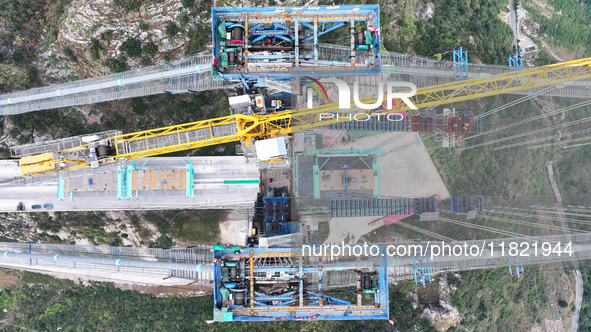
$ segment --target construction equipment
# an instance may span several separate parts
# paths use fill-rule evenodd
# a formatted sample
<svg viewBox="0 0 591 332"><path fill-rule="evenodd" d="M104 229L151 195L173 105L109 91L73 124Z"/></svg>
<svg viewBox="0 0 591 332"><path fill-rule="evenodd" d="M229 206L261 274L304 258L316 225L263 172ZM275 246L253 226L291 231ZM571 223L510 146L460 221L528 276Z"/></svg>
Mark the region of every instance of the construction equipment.
<svg viewBox="0 0 591 332"><path fill-rule="evenodd" d="M408 111L409 107L400 99L392 100L392 109L370 110L339 110L338 104L327 104L308 109L296 109L270 114L245 115L239 114L202 121L115 136L61 151L24 157L20 161L22 175L31 176L84 167L102 165L119 161L157 155L235 141L240 141L246 146L252 145L254 141L289 135L295 132L310 128L351 120L354 114L366 114L372 117L389 112ZM416 95L409 99L419 108L424 108L501 94L553 85L575 80L591 78L591 58L587 58L518 71L465 80L418 89ZM372 104L377 98L367 98L360 101ZM328 119L321 114L333 114Z"/></svg>
<svg viewBox="0 0 591 332"><path fill-rule="evenodd" d="M384 253L385 249L375 246L378 251L375 257L364 257L363 262L350 254L336 258L325 254L318 255L301 248L225 248L215 244L213 251L214 289L214 321L265 321L288 320L341 320L364 319L388 319L389 315L387 262ZM336 279L341 279L345 285L356 285L346 292L354 294L353 301L342 298L343 289L331 294L326 284L335 283Z"/></svg>

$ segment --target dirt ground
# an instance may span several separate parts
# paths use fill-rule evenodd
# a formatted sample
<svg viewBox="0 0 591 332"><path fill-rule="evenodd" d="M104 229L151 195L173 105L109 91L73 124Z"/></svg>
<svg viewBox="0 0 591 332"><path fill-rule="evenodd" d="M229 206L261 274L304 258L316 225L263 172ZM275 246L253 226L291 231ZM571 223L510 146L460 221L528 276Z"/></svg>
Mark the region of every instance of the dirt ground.
<svg viewBox="0 0 591 332"><path fill-rule="evenodd" d="M10 269L0 268L0 290L1 290L7 287L16 285L20 284L22 276L22 272L18 270Z"/></svg>
<svg viewBox="0 0 591 332"><path fill-rule="evenodd" d="M247 237L250 231L248 228L249 221L251 217L252 213L251 209L231 209L225 220L219 223L220 231L220 241L222 244L233 245L245 245Z"/></svg>
<svg viewBox="0 0 591 332"><path fill-rule="evenodd" d="M198 296L207 294L211 293L211 289L207 287L196 285L159 286L142 285L134 284L122 284L116 283L115 285L119 288L125 290L130 290L137 291L141 293L154 295L161 296Z"/></svg>
<svg viewBox="0 0 591 332"><path fill-rule="evenodd" d="M330 233L328 237L325 241L325 244L341 244L348 236L349 240L348 243L352 244L357 242L360 237L378 228L384 226L383 218L372 216L374 217L362 217L340 218L334 218L329 221Z"/></svg>

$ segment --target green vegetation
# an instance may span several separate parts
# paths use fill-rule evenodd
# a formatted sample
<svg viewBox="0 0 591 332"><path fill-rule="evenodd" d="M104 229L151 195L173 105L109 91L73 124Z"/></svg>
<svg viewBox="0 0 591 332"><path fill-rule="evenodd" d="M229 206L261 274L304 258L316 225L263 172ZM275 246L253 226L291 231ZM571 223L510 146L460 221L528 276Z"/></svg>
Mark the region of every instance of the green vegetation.
<svg viewBox="0 0 591 332"><path fill-rule="evenodd" d="M62 16L71 0L30 0L28 1L0 1L0 14L3 28L0 34L0 42L3 50L0 54L0 89L4 92L25 89L42 84L35 64L38 57L38 53L46 51L51 43L55 41L58 34ZM38 47L30 47L34 44Z"/></svg>
<svg viewBox="0 0 591 332"><path fill-rule="evenodd" d="M73 62L77 62L77 59L69 47L64 47L63 50L64 55L71 61Z"/></svg>
<svg viewBox="0 0 591 332"><path fill-rule="evenodd" d="M150 25L146 22L143 22L139 23L139 26L140 30L144 30L142 31L148 30L149 26Z"/></svg>
<svg viewBox="0 0 591 332"><path fill-rule="evenodd" d="M119 50L126 53L128 57L137 57L141 56L142 51L142 47L141 42L138 38L129 37L128 39L123 42L119 48Z"/></svg>
<svg viewBox="0 0 591 332"><path fill-rule="evenodd" d="M169 210L167 211L154 211L146 212L143 216L145 220L150 220L158 229L163 235L154 243L149 245L153 247L169 247L173 245L173 238L188 244L199 243L215 243L219 234L219 222L225 218L227 211L223 210L200 210L196 211L190 210Z"/></svg>
<svg viewBox="0 0 591 332"><path fill-rule="evenodd" d="M110 43L112 39L113 35L113 30L105 30L101 35L101 37L105 42Z"/></svg>
<svg viewBox="0 0 591 332"><path fill-rule="evenodd" d="M197 215L200 217L196 220L187 216L176 216L172 223L170 232L173 237L186 242L199 243L210 243L215 242L219 233L219 224L220 220L223 220L227 213L227 211L221 210L204 210L197 213L193 212L189 213L193 216Z"/></svg>
<svg viewBox="0 0 591 332"><path fill-rule="evenodd" d="M24 238L37 242L48 243L68 243L68 240L62 240L54 234L69 234L71 240L76 237L83 237L88 239L91 244L119 246L123 244L121 240L129 237L129 230L122 223L130 224L139 237L140 245L152 247L165 248L177 245L189 245L197 243L216 243L219 236L219 223L224 220L228 210L168 210L166 211L145 211L127 212L119 214L117 218L122 219L112 219L107 212L56 212L51 214L43 212L28 215L36 227L37 232L22 228L22 223L5 223L0 226L0 234L9 234L2 241L18 241ZM15 214L0 214L1 218L15 219ZM154 225L160 234L155 241Z"/></svg>
<svg viewBox="0 0 591 332"><path fill-rule="evenodd" d="M501 10L505 10L507 3L503 1L487 0L468 1L456 0L438 0L427 2L434 6L431 17L424 17L428 10L426 6L419 8L417 2L401 0L388 1L380 0L380 16L382 45L389 51L437 57L437 53L446 59L451 59L451 51L461 46L468 52L470 62L480 62L492 64L506 64L506 56L511 53L513 36L510 27L502 21L499 14ZM360 2L353 0L346 0L341 4L354 4ZM333 1L320 1L321 4L332 5Z"/></svg>
<svg viewBox="0 0 591 332"><path fill-rule="evenodd" d="M23 88L28 85L29 81L29 73L18 67L14 65L10 64L0 64L0 90L6 91L8 87L8 89L16 89Z"/></svg>
<svg viewBox="0 0 591 332"><path fill-rule="evenodd" d="M584 146L574 149L568 149L564 151L564 155L556 165L558 171L555 170L559 177L557 180L560 186L561 193L566 196L587 195L591 194L591 160L588 159L591 154L591 146Z"/></svg>
<svg viewBox="0 0 591 332"><path fill-rule="evenodd" d="M125 132L131 132L163 127L175 123L179 124L228 115L229 111L226 97L218 91L209 91L196 94L173 95L168 94L149 96L143 98L122 100L93 105L94 112L101 115L100 123L88 123L80 111L72 108L68 108L26 113L7 117L15 126L5 133L24 143L32 141L34 133L39 134L48 134L54 137L66 137L85 134L117 128ZM225 145L200 148L201 154L219 155L220 153L231 154L235 151L226 149ZM181 152L177 155L186 155L188 152Z"/></svg>
<svg viewBox="0 0 591 332"><path fill-rule="evenodd" d="M91 59L96 61L97 60L100 58L101 54L101 50L103 50L103 49L100 45L97 39L93 38L91 38L91 44L89 48L89 52Z"/></svg>
<svg viewBox="0 0 591 332"><path fill-rule="evenodd" d="M142 4L143 3L148 1L142 0L114 0L115 4L129 11L133 11L139 9L139 8Z"/></svg>
<svg viewBox="0 0 591 332"><path fill-rule="evenodd" d="M509 275L506 267L479 271L465 271L460 273L461 277L457 278L450 276L449 283L459 289L452 296L453 305L458 308L463 318L461 326L468 330L481 331L497 330L503 326L512 326L511 330L522 331L531 329L534 324L540 325L544 319L557 319L562 315L566 316L570 310L568 302L560 297L574 291L560 282L561 264L555 264L553 269L542 274L539 267L526 267L524 276L519 278ZM555 307L561 301L565 302L566 306L559 310ZM554 307L549 306L552 302ZM583 331L587 329L579 329Z"/></svg>
<svg viewBox="0 0 591 332"><path fill-rule="evenodd" d="M166 26L165 30L168 37L171 38L177 35L179 31L179 29L176 23L172 22L169 22Z"/></svg>
<svg viewBox="0 0 591 332"><path fill-rule="evenodd" d="M462 1L435 1L436 16L424 23L418 21L417 28L418 39L414 44L414 50L419 54L429 54L447 52L461 45L468 51L469 57L476 58L485 63L505 63L505 58L511 51L512 34L510 28L498 18L498 13L507 4L501 1L474 1L470 3ZM429 36L429 38L421 38L421 36ZM473 43L469 37L473 37Z"/></svg>
<svg viewBox="0 0 591 332"><path fill-rule="evenodd" d="M98 127L96 124L91 124L85 127L80 125L84 120L84 115L78 110L71 108L66 108L55 111L28 113L17 115L8 116L8 118L17 129L9 132L11 136L23 143L32 141L32 133L35 132L38 134L50 134L56 137L64 137L89 133L97 131Z"/></svg>
<svg viewBox="0 0 591 332"><path fill-rule="evenodd" d="M180 22L186 25L187 24L189 23L190 19L189 15L185 13L181 13L179 16Z"/></svg>
<svg viewBox="0 0 591 332"><path fill-rule="evenodd" d="M186 54L194 54L203 50L203 46L210 40L211 36L209 35L210 31L206 27L205 25L198 24L188 29L190 30L188 32L189 41L186 47Z"/></svg>
<svg viewBox="0 0 591 332"><path fill-rule="evenodd" d="M127 290L121 290L108 283L93 282L87 287L75 284L68 280L59 280L48 276L26 272L16 272L0 269L0 273L15 273L21 277L18 283L2 290L0 294L0 320L11 325L41 331L54 331L60 329L67 331L109 330L114 331L233 331L237 329L267 331L294 331L298 330L317 331L385 331L394 328L403 331L411 331L413 326L419 327L421 332L434 331L425 320L419 320L416 315L419 309L413 311L404 296L415 286L404 282L399 286L390 287L390 313L394 326L387 321L303 321L273 322L273 324L249 323L221 323L209 325L205 322L213 318L213 296L189 297L155 296ZM342 291L330 291L342 297L353 295Z"/></svg>
<svg viewBox="0 0 591 332"><path fill-rule="evenodd" d="M112 73L117 73L122 72L128 69L126 62L127 61L126 57L122 54L116 58L109 58L105 60L104 64L110 69Z"/></svg>
<svg viewBox="0 0 591 332"><path fill-rule="evenodd" d="M588 267L581 267L581 277L582 275L584 289L583 298L579 320L579 331L587 331L591 330L591 269Z"/></svg>
<svg viewBox="0 0 591 332"><path fill-rule="evenodd" d="M181 0L182 5L186 8L192 8L194 6L195 2L194 0Z"/></svg>
<svg viewBox="0 0 591 332"><path fill-rule="evenodd" d="M4 291L0 295L0 318L15 321L18 325L41 331L58 330L64 327L68 330L106 330L121 331L126 330L175 331L202 330L207 328L206 319L211 319L212 313L211 305L213 297L209 296L200 298L160 297L145 295L132 291L123 291L110 284L93 283L90 288L57 281L46 286L45 282Z"/></svg>
<svg viewBox="0 0 591 332"><path fill-rule="evenodd" d="M576 54L576 57L588 57L591 53L589 47L591 40L591 26L588 24L591 19L591 2L587 1L569 0L548 0L548 3L552 6L555 13L548 15L542 12L548 12L548 8L541 8L540 4L531 1L524 1L524 6L529 12L531 17L530 22L536 22L540 26L537 32L539 36L547 41L552 45L565 47Z"/></svg>
<svg viewBox="0 0 591 332"><path fill-rule="evenodd" d="M140 62L140 66L143 67L149 66L152 65L152 61L148 58L142 58Z"/></svg>
<svg viewBox="0 0 591 332"><path fill-rule="evenodd" d="M31 217L37 224L38 229L53 233L57 233L64 229L70 229L73 235L82 235L87 238L92 244L101 245L110 245L117 246L122 245L121 238L122 232L107 232L103 229L107 224L105 221L105 214L100 212L74 213L70 212L56 212L52 215L45 213L31 214ZM61 240L56 243L64 243Z"/></svg>
<svg viewBox="0 0 591 332"><path fill-rule="evenodd" d="M153 43L148 43L143 47L143 51L145 54L152 55L156 54L158 50L158 47Z"/></svg>

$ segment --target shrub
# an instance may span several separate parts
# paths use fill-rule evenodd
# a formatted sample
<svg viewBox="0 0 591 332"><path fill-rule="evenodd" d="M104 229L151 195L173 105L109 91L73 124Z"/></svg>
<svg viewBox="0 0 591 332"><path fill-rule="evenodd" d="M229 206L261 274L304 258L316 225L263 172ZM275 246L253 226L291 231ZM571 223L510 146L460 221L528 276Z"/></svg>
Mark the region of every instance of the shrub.
<svg viewBox="0 0 591 332"><path fill-rule="evenodd" d="M66 47L63 47L63 52L65 56L70 57L73 55L73 54L70 48Z"/></svg>
<svg viewBox="0 0 591 332"><path fill-rule="evenodd" d="M141 43L140 40L135 38L130 37L126 40L122 44L119 48L120 51L124 52L130 57L137 57L141 55L142 51Z"/></svg>
<svg viewBox="0 0 591 332"><path fill-rule="evenodd" d="M181 22L182 23L184 24L188 24L190 20L190 19L189 15L185 13L181 13L179 17Z"/></svg>
<svg viewBox="0 0 591 332"><path fill-rule="evenodd" d="M139 29L144 31L148 29L149 28L149 24L146 22L143 22L139 23Z"/></svg>
<svg viewBox="0 0 591 332"><path fill-rule="evenodd" d="M142 58L142 60L140 62L140 66L144 67L152 65L152 61L148 58Z"/></svg>
<svg viewBox="0 0 591 332"><path fill-rule="evenodd" d="M152 55L156 54L158 50L158 47L153 43L148 43L143 47L143 51L145 54Z"/></svg>
<svg viewBox="0 0 591 332"><path fill-rule="evenodd" d="M141 0L114 0L115 4L129 11L137 10L140 6L141 4Z"/></svg>
<svg viewBox="0 0 591 332"><path fill-rule="evenodd" d="M105 63L106 66L110 69L112 73L116 73L121 72L127 69L126 59L124 56L120 56L116 59L112 58L107 59Z"/></svg>
<svg viewBox="0 0 591 332"><path fill-rule="evenodd" d="M100 57L100 52L102 49L98 42L98 40L94 38L91 38L91 44L89 48L89 50L90 56L92 60L98 60Z"/></svg>
<svg viewBox="0 0 591 332"><path fill-rule="evenodd" d="M136 114L142 116L146 114L146 106L144 102L143 102L141 98L133 98L132 100L131 98L132 112Z"/></svg>
<svg viewBox="0 0 591 332"><path fill-rule="evenodd" d="M101 34L101 38L107 42L108 43L112 40L113 30L106 30Z"/></svg>
<svg viewBox="0 0 591 332"><path fill-rule="evenodd" d="M171 22L167 24L166 28L166 32L167 36L171 38L177 35L179 30L179 29L176 23L172 22Z"/></svg>
<svg viewBox="0 0 591 332"><path fill-rule="evenodd" d="M194 0L181 0L182 5L186 8L192 8L194 5Z"/></svg>

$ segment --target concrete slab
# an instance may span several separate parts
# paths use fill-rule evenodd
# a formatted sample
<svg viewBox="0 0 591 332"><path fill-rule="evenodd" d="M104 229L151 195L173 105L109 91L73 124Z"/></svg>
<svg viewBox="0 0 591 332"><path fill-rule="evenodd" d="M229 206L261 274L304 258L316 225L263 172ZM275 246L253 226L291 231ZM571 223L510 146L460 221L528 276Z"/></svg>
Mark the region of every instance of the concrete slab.
<svg viewBox="0 0 591 332"><path fill-rule="evenodd" d="M46 211L41 209L32 210L31 205L53 204L53 211L85 211L108 210L157 209L183 209L251 207L259 192L259 169L255 163L248 163L244 157L165 157L137 160L133 163L132 180L133 189L131 197L124 199L117 199L117 166L94 169L84 169L77 172L62 173L67 190L62 200L58 199L58 179L56 174L30 178L22 178L22 186L13 185L14 177L10 177L18 168L18 163L5 163L6 173L0 174L0 211L15 212L19 202L23 202L27 212ZM194 185L195 190L193 197L186 197L186 165L189 161L195 168ZM145 174L143 185L138 174ZM92 184L88 184L88 179L93 179Z"/></svg>

